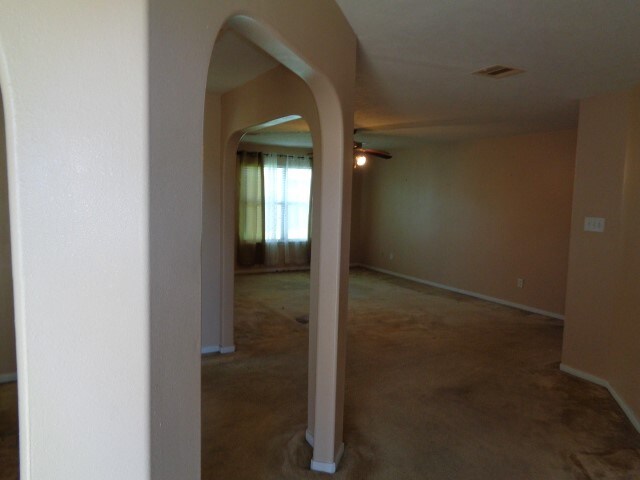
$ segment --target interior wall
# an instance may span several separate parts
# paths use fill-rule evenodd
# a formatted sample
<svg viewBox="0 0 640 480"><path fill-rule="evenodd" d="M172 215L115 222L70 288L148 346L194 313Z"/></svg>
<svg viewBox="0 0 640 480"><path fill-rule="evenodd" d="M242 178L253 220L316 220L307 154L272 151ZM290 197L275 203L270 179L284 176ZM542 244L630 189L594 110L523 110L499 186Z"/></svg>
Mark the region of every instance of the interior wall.
<svg viewBox="0 0 640 480"><path fill-rule="evenodd" d="M352 179L352 206L351 225L350 248L350 263L353 265L361 264L364 260L363 251L363 245L361 235L363 216L362 210L365 204L362 200L363 192L363 184L366 173L366 168L364 169L354 169Z"/></svg>
<svg viewBox="0 0 640 480"><path fill-rule="evenodd" d="M640 429L640 349L637 342L640 337L640 130L640 86L632 91L629 103L629 124L627 144L625 172L623 187L623 208L622 212L623 234L621 272L618 305L611 337L610 376L610 383L634 414L636 428Z"/></svg>
<svg viewBox="0 0 640 480"><path fill-rule="evenodd" d="M427 146L394 152L391 160L373 159L363 175L362 215L360 241L364 264L478 294L560 315L564 313L576 132L571 130ZM518 277L524 279L523 289L517 286Z"/></svg>
<svg viewBox="0 0 640 480"><path fill-rule="evenodd" d="M634 416L636 429L640 429L640 350L638 343L640 336L640 86L632 91L629 106L630 112L625 171L625 180L623 184L623 235L621 272L618 304L611 339L610 372L611 378L610 383L632 411Z"/></svg>
<svg viewBox="0 0 640 480"><path fill-rule="evenodd" d="M4 110L0 91L0 382L14 379L16 371L16 360L15 343L12 276L9 218L6 146L4 116Z"/></svg>
<svg viewBox="0 0 640 480"><path fill-rule="evenodd" d="M219 318L221 281L221 264L220 259L221 239L219 233L221 222L221 170L222 166L221 153L221 95L207 92L205 96L203 140L203 186L202 239L201 252L202 264L209 268L202 268L201 320L202 326L201 336L202 353L211 353L219 351L219 346L221 342L219 323L205 320Z"/></svg>
<svg viewBox="0 0 640 480"><path fill-rule="evenodd" d="M64 8L45 0L24 1L2 1L0 20L0 77L6 117L10 191L10 203L18 367L20 478L24 480L43 478L85 479L150 478L150 369L149 344L159 331L150 322L148 218L149 204L149 3L143 0L80 2L65 2ZM183 403L186 395L174 382L167 382L167 392L177 391ZM152 388L158 393L162 383L155 381Z"/></svg>
<svg viewBox="0 0 640 480"><path fill-rule="evenodd" d="M259 152L277 154L282 154L298 156L304 156L312 152L312 148L291 147L271 145L264 145L241 141L238 150L244 150L254 152Z"/></svg>
<svg viewBox="0 0 640 480"><path fill-rule="evenodd" d="M640 261L638 251L640 241L640 87L630 90L615 92L583 100L580 107L575 185L567 291L567 309L563 349L563 368L610 387L637 426L640 430L640 351L637 340L640 336ZM584 220L587 216L605 218L604 233L584 232Z"/></svg>
<svg viewBox="0 0 640 480"><path fill-rule="evenodd" d="M318 114L312 92L302 79L284 66L280 65L253 80L222 95L222 123L223 139L228 138L235 132L241 132L249 127L257 126L270 121L288 116L299 115L309 124L312 135L317 134L319 129L318 122ZM318 139L313 136L313 143L315 147ZM306 154L310 149L303 149ZM268 145L259 148L267 149Z"/></svg>

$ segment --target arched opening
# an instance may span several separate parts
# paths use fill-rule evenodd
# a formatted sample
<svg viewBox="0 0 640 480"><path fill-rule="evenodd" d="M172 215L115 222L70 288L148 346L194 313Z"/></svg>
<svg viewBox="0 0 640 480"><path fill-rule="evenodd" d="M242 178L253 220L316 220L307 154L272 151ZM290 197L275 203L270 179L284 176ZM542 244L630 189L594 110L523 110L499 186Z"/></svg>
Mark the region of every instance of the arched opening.
<svg viewBox="0 0 640 480"><path fill-rule="evenodd" d="M1 88L0 91L0 404L5 408L0 408L0 435L4 439L0 444L0 455L3 465L3 470L9 475L17 477L18 467L18 434L16 354L13 297L13 287L11 263L10 229L8 197L7 160L6 138L4 120L4 108Z"/></svg>
<svg viewBox="0 0 640 480"><path fill-rule="evenodd" d="M262 478L268 465L276 461L288 470L308 470L312 451L305 439L308 413L309 301L309 199L311 192L310 136L306 147L294 147L269 128L256 131L253 127L243 137L238 146L236 230L236 270L234 286L234 355L204 357L202 367L203 478L215 473L223 477L232 476L240 469L247 478ZM229 448L230 440L243 448ZM253 461L249 465L245 460L248 451ZM278 145L264 145L265 141Z"/></svg>
<svg viewBox="0 0 640 480"><path fill-rule="evenodd" d="M236 272L242 274L308 270L310 266L311 243L313 147L308 123L300 118L248 131L244 134L238 147L237 193Z"/></svg>
<svg viewBox="0 0 640 480"><path fill-rule="evenodd" d="M49 9L30 9L15 1L8 6L11 15L0 17L0 73L9 89L9 133L11 210L20 396L21 477L199 478L200 470L200 307L203 101L207 62L217 33L226 21L302 78L314 94L322 133L319 147L331 160L322 165L321 218L318 247L313 254L317 270L310 314L317 317L316 391L313 430L315 466L325 470L334 469L342 447L343 341L340 319L346 319L346 282L342 271L348 260L340 251L349 234L342 231L343 195L348 198L350 171L343 166L351 118L355 37L336 4L321 3L237 2L200 2L186 7L182 2L120 3L107 10L72 6L51 19ZM230 138L238 129L230 125L219 137L225 159ZM33 79L36 57L49 59L40 78ZM225 271L224 242L222 238L217 272ZM336 25L329 38L322 25ZM41 88L46 73L52 88Z"/></svg>
<svg viewBox="0 0 640 480"><path fill-rule="evenodd" d="M218 351L226 353L235 351L234 336L234 299L236 207L235 183L237 145L243 129L293 114L300 114L310 121L314 135L315 158L313 228L310 287L308 388L307 426L303 436L313 448L313 456L310 462L311 469L330 473L335 471L344 451L342 440L344 384L345 336L347 308L348 258L349 242L352 117L342 104L341 91L348 99L352 93L351 86L345 91L336 88L321 70L312 67L283 41L283 37L264 22L243 15L231 17L222 31L223 36L229 27L257 45L283 65L266 72L259 82L247 82L241 92L228 92L219 99L220 137L220 187L215 196L207 192L207 167L205 158L203 190L203 207L202 278L216 278L216 271L206 264L205 258L215 261L217 252L219 261L219 329L213 328L219 339ZM212 255L207 252L207 223L212 216L208 215L206 197L222 198L218 213L220 219L217 239L221 248ZM206 294L203 279L203 349L206 331L210 331L210 319L205 317ZM303 112L298 107L283 111L283 101L298 100L305 96ZM347 85L353 85L353 70L346 70Z"/></svg>
<svg viewBox="0 0 640 480"><path fill-rule="evenodd" d="M307 197L310 201L311 177L317 190L319 186L315 173L311 176L312 135L319 139L319 121L314 98L308 87L299 77L231 28L224 28L218 38L212 53L205 104L204 149L202 275L202 353L235 352L237 336L244 350L231 359L205 359L203 363L203 469L205 473L216 464L216 457L205 454L224 438L243 435L247 445L280 441L280 451L287 451L286 432L303 448L313 429L315 372L308 354L315 351L315 327L296 322L296 318L309 320L309 273L311 255L310 202L306 203L306 216L298 221L306 224L304 233L291 231L294 241L287 243L283 231L288 227L299 230L301 226L284 225L282 216L270 219L276 210L288 207L269 205L269 195L276 182L281 181L289 163L289 179L299 174L307 179ZM208 411L212 402L224 401L242 381L243 376L251 378L251 367L243 373L241 365L262 349L271 327L283 328L292 334L271 337L282 345L297 337L286 353L303 356L291 364L304 374L297 383L285 378L282 387L297 385L288 407L273 405L281 421L269 423L276 429L259 430L251 434L251 429L241 426L261 419L253 417L248 410L233 426L237 429L222 436L209 430L209 425L216 425L216 417ZM253 271L301 269L306 268L308 272L298 275L298 294L279 290L278 297L288 305L278 307L290 323L276 325L284 317L255 322L256 311L246 314L246 307L255 303L248 292L253 281L243 277L240 294L236 296L235 270ZM260 183L257 189L264 193L258 206L251 200L259 212L248 212L255 224L247 226L260 231L242 232L252 240L241 242L239 220L246 226L246 215L239 201L241 190L255 186L241 184L243 164L245 173ZM213 371L219 371L219 363L233 368L236 377L225 391L215 392L206 384ZM212 408L218 415L239 417L232 409ZM264 407L269 402L260 402L259 397L251 396L255 407ZM261 383L253 382L245 388L247 394ZM235 322L241 322L239 335L234 333ZM259 378L270 381L267 370ZM222 206L210 201L222 197ZM238 149L244 152L244 159L238 159ZM277 390L280 384L276 381L270 386ZM224 271L220 277L216 276L216 269ZM256 215L260 217L260 225L255 225ZM234 465L225 457L225 465ZM310 119L310 126L300 116ZM237 407L237 402L226 403Z"/></svg>

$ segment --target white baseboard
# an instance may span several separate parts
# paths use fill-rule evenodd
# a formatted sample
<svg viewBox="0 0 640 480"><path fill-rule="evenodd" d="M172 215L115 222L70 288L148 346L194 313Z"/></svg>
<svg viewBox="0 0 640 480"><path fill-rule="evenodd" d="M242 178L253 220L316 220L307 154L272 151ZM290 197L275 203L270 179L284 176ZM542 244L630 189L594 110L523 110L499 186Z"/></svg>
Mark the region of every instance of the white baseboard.
<svg viewBox="0 0 640 480"><path fill-rule="evenodd" d="M203 346L201 350L201 354L204 355L216 353L220 353L220 346L218 345L213 345L211 346Z"/></svg>
<svg viewBox="0 0 640 480"><path fill-rule="evenodd" d="M640 421L634 412L624 400L610 384L609 382L605 380L585 372L566 365L562 363L560 365L560 370L566 373L606 388L614 398L637 431L640 432Z"/></svg>
<svg viewBox="0 0 640 480"><path fill-rule="evenodd" d="M204 355L216 353L224 354L235 353L236 349L235 345L227 346L215 345L210 346L204 346L201 350L201 354Z"/></svg>
<svg viewBox="0 0 640 480"><path fill-rule="evenodd" d="M246 275L255 274L274 273L289 272L310 271L310 265L302 265L300 266L291 266L269 267L250 268L242 269L236 269L235 272L236 275Z"/></svg>
<svg viewBox="0 0 640 480"><path fill-rule="evenodd" d="M310 468L314 471L331 474L335 473L344 453L344 443L341 444L335 457L335 462L324 462L316 461L312 459Z"/></svg>
<svg viewBox="0 0 640 480"><path fill-rule="evenodd" d="M380 268L364 264L360 264L356 266L397 277L434 287L439 288L473 297L480 299L514 308L560 320L566 319L564 315L520 304L474 292L426 280Z"/></svg>
<svg viewBox="0 0 640 480"><path fill-rule="evenodd" d="M0 384L9 383L17 381L17 373L11 373L7 374L0 374Z"/></svg>

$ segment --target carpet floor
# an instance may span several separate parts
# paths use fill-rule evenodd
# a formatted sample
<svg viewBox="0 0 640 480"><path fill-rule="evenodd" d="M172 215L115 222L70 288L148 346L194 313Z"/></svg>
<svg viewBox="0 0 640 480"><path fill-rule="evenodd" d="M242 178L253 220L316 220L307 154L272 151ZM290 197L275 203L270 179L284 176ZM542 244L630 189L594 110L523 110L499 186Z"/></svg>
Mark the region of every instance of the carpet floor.
<svg viewBox="0 0 640 480"><path fill-rule="evenodd" d="M345 455L333 479L585 479L640 479L640 434L635 430L609 393L602 388L559 372L562 338L562 323L552 319L357 268L351 273L345 411ZM202 359L202 479L319 479L332 477L308 471L312 450L305 442L308 326L295 320L308 312L309 273L240 275L236 279L236 354L212 355ZM0 480L17 478L17 427L14 384L0 385Z"/></svg>

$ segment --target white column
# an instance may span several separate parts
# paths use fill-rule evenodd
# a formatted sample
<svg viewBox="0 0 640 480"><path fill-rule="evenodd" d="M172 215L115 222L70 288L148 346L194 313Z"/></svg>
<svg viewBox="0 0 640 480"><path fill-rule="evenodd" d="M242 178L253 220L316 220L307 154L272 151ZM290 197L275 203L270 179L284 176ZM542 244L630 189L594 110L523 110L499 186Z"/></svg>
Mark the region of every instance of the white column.
<svg viewBox="0 0 640 480"><path fill-rule="evenodd" d="M202 258L201 312L202 316L202 354L220 352L221 338L221 246L222 239L221 220L221 150L220 146L221 128L220 94L206 93L203 141L203 188L202 201L203 205L202 220L203 227L201 248Z"/></svg>
<svg viewBox="0 0 640 480"><path fill-rule="evenodd" d="M150 479L150 337L158 333L150 321L149 288L149 190L147 50L147 2L140 0L55 3L47 0L3 0L0 17L0 75L6 115L11 211L12 259L15 282L19 391L21 479Z"/></svg>
<svg viewBox="0 0 640 480"><path fill-rule="evenodd" d="M223 147L222 184L222 222L221 265L222 269L221 294L221 353L231 353L235 351L234 334L234 301L235 279L235 252L236 230L236 184L237 180L236 163L236 152L240 134L234 134Z"/></svg>
<svg viewBox="0 0 640 480"><path fill-rule="evenodd" d="M343 434L344 386L348 284L349 230L351 187L351 153L350 140L345 133L352 129L352 120L343 118L342 111L337 106L330 91L322 91L317 100L319 109L322 135L322 160L320 168L320 191L318 208L320 208L319 245L314 245L318 250L318 267L313 274L312 287L317 289L312 296L318 302L311 306L317 309L315 332L316 337L315 360L315 414L313 434L313 457L310 469L330 473L335 473L344 449Z"/></svg>

